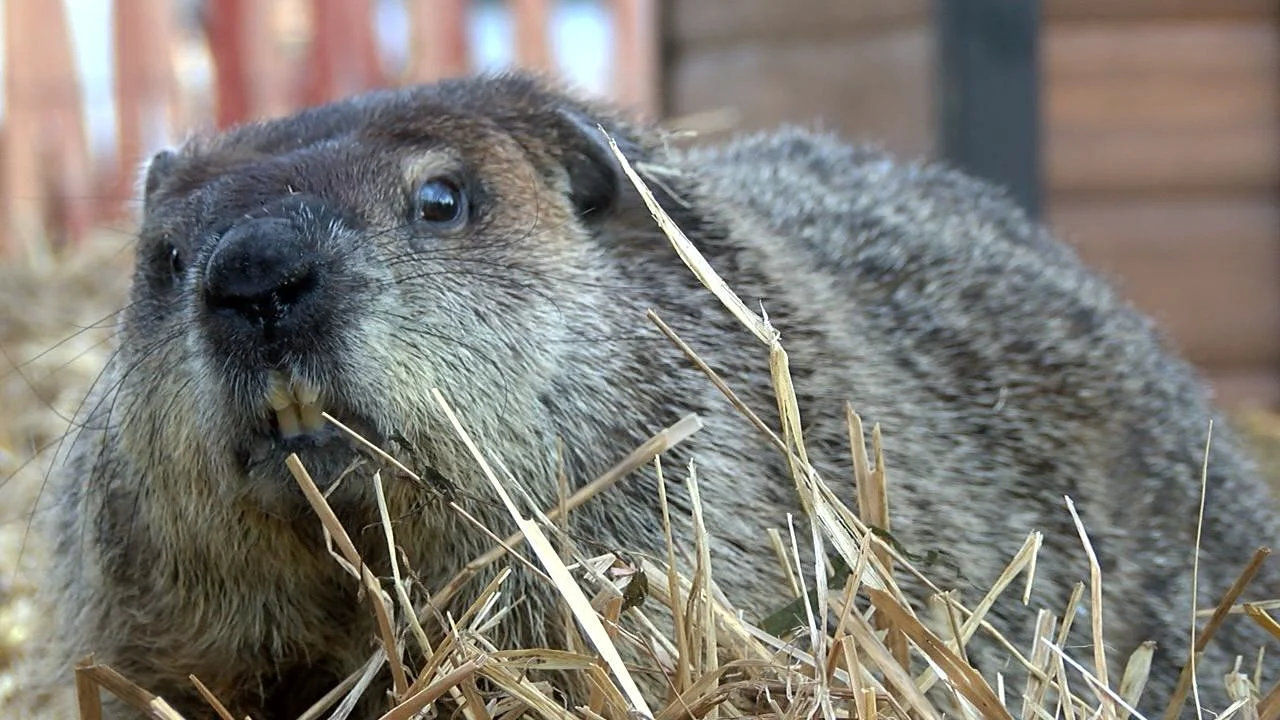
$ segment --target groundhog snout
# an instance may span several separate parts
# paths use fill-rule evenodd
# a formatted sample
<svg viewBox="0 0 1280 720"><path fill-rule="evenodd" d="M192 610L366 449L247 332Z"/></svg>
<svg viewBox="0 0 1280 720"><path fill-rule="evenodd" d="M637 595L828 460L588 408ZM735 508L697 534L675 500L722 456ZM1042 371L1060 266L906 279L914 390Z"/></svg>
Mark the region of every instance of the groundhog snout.
<svg viewBox="0 0 1280 720"><path fill-rule="evenodd" d="M289 218L269 217L244 221L226 232L209 255L201 290L204 320L215 344L228 344L228 349L258 349L270 355L280 355L316 342L320 307L328 273L313 237Z"/></svg>

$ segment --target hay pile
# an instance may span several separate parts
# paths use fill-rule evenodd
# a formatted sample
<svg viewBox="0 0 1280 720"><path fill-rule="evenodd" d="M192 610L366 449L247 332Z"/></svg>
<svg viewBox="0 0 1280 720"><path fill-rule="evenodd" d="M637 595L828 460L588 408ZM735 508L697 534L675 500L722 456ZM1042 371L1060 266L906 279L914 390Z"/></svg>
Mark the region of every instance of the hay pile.
<svg viewBox="0 0 1280 720"><path fill-rule="evenodd" d="M521 509L519 479L499 476L456 418L453 429L466 440L521 531L502 540L445 588L431 588L435 599L456 591L476 569L497 562L525 563L557 587L579 632L568 650L494 648L485 633L506 611L501 574L482 591L441 642L430 642L409 599L414 568L396 566L391 583L373 577L297 457L289 465L332 540L332 555L362 586L380 629L379 650L305 717L341 717L377 673L389 671L395 694L385 719L458 712L470 720L504 720L521 715L552 719L653 717L662 720L751 716L783 718L1127 718L1141 691L1150 660L1150 648L1140 649L1125 668L1108 668L1100 657L1076 658L1061 647L1079 608L1089 620L1097 649L1103 647L1105 632L1097 613L1100 573L1078 587L1069 607L1042 611L1035 636L1002 639L1031 673L1023 688L980 676L965 659L965 643L977 632L995 633L982 617L1001 594L1030 595L1040 534L1031 532L998 581L974 607L964 607L940 587L930 605L936 616L921 618L907 602L895 578L924 575L873 527L886 529L893 471L880 459L878 427L865 431L852 407L847 414L857 479L856 513L844 498L852 494L809 467L785 350L772 327L725 286L668 220L665 228L686 263L757 338L769 359L784 427L771 430L655 316L650 316L791 462L793 481L812 523L812 535L800 537L786 517L772 536L790 582L778 595L804 598L757 628L742 620L716 586L716 571L703 541L687 548L670 545L663 560L580 556L568 551L558 519L643 464L661 466L661 452L699 430L697 417L686 418L635 450L601 478L549 509ZM56 439L103 359L102 329L81 333L59 346L68 317L87 324L99 319L65 312L69 307L118 306L126 258L111 270L77 274L85 263L49 273L20 273L0 280L7 306L0 317L0 346L22 370L5 369L0 427L0 474L9 479L0 490L5 515L0 531L0 703L16 692L10 664L40 612L31 604L29 579L39 566L40 548L28 546L16 565L29 511L46 466L23 463L35 450ZM111 691L155 718L178 718L167 705L105 666L87 665L78 671L78 685ZM526 679L526 669L557 669L586 674L595 689L586 707L566 710L552 699L550 687ZM1242 670L1235 718L1280 718L1280 688L1256 688ZM662 707L649 707L636 679L657 670L669 676L673 690ZM703 537L695 464L687 475L695 522ZM1206 643L1233 600L1229 596L1203 625ZM656 607L675 618L675 635L663 633L652 619ZM811 545L818 568L798 568L802 545ZM1092 559L1087 530L1077 518L1082 554ZM639 665L618 648L645 646ZM212 709L229 720L214 694L203 690ZM452 419L447 397L437 391L434 398ZM113 279L80 288L88 277ZM670 517L661 482L659 502ZM47 306L29 304L36 297L53 301ZM817 577L817 587L806 587L805 576ZM634 632L616 624L625 615ZM93 718L92 701L81 712Z"/></svg>
<svg viewBox="0 0 1280 720"><path fill-rule="evenodd" d="M131 263L131 236L126 232L103 231L92 237L86 247L59 258L30 263L0 263L0 717L13 717L3 710L17 692L14 663L42 614L33 599L34 582L44 556L40 538L28 532L32 511L47 474L52 449L67 431L68 423L105 362L115 312L123 305Z"/></svg>

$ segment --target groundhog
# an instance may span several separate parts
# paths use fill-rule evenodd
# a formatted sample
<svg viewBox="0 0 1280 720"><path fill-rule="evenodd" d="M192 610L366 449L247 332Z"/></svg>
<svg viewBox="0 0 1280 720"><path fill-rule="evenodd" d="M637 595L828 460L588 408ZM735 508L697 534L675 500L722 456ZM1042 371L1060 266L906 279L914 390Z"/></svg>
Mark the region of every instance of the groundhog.
<svg viewBox="0 0 1280 720"><path fill-rule="evenodd" d="M995 187L933 163L910 163L798 126L739 137L719 147L686 147L649 125L541 77L505 72L369 94L192 139L153 158L144 174L132 293L119 321L118 349L90 397L46 499L56 560L48 574L56 611L49 682L66 685L75 661L90 653L192 717L210 716L187 676L195 674L241 717L290 718L358 668L378 646L367 598L326 549L319 523L284 460L296 452L321 488L336 484L328 500L378 577L390 575L369 468L343 474L369 455L320 415L325 411L434 480L423 484L385 474L397 542L425 588L438 588L494 542L443 504L449 495L500 535L515 526L430 391L438 387L475 441L530 492L526 507L554 508L561 476L572 488L594 479L655 432L694 412L705 426L665 462L677 479L695 462L720 589L753 622L784 605L789 597L765 530L802 513L786 460L645 316L654 309L774 428L779 424L765 349L688 271L612 155L601 125L646 178L665 209L739 296L765 311L787 347L813 464L834 484L853 478L845 404L882 428L894 541L909 553L943 552L950 585L976 600L1033 529L1045 533L1031 606L1006 597L989 618L1017 642L1029 641L1036 607L1060 611L1089 566L1063 496L1075 501L1101 564L1112 679L1140 642L1158 643L1145 710L1162 710L1189 649L1195 541L1206 440L1215 413L1205 386L1146 318ZM1275 504L1228 426L1213 425L1199 572L1200 606L1213 606L1258 547L1280 539ZM646 466L570 515L572 536L597 547L656 554L663 546L655 471ZM521 563L513 563L504 596L520 600L488 637L506 647L555 647L562 639L558 592ZM1226 707L1222 678L1238 654L1249 669L1266 637L1246 617L1230 616L1199 665L1206 706ZM969 657L990 681L1018 670L996 643L977 637ZM689 544L689 498L678 481L668 487L680 541ZM1280 571L1264 567L1245 599L1280 596ZM367 712L386 710L375 685Z"/></svg>

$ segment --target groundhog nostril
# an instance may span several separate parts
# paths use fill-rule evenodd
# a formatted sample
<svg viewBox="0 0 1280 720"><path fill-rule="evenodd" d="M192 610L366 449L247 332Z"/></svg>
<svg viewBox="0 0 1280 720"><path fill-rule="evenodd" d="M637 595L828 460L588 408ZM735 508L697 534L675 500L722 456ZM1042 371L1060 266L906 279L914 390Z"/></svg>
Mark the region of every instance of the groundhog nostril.
<svg viewBox="0 0 1280 720"><path fill-rule="evenodd" d="M313 268L309 266L306 273L292 277L277 288L273 295L273 299L282 307L289 307L295 304L313 290L316 284L316 276Z"/></svg>
<svg viewBox="0 0 1280 720"><path fill-rule="evenodd" d="M269 218L248 222L236 227L223 236L208 262L203 289L205 307L211 316L220 317L225 322L242 321L263 331L287 330L295 310L318 286L318 268L313 246L286 220Z"/></svg>

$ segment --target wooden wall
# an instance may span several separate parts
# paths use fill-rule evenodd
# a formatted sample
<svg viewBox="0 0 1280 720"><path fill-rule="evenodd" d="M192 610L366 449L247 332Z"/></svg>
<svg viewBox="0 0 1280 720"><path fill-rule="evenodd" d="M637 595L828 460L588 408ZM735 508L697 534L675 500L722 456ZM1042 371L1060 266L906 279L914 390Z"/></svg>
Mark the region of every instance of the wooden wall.
<svg viewBox="0 0 1280 720"><path fill-rule="evenodd" d="M784 121L823 121L825 126L881 143L894 151L913 154L929 151L933 140L932 107L933 45L929 20L929 1L911 0L667 0L663 9L664 72L662 84L667 114L694 113L732 107L738 111L741 129L765 128Z"/></svg>
<svg viewBox="0 0 1280 720"><path fill-rule="evenodd" d="M1224 399L1231 404L1257 402L1275 406L1280 397L1280 0L1048 0L1043 40L1046 194L1050 223L1091 262L1113 276L1132 300L1160 320L1186 354L1213 375Z"/></svg>
<svg viewBox="0 0 1280 720"><path fill-rule="evenodd" d="M1280 0L1045 0L1042 34L1044 193L1047 221L1092 264L1117 282L1124 294L1162 323L1177 346L1212 377L1226 404L1280 406ZM739 128L767 127L782 121L820 121L853 137L874 140L906 155L931 154L935 146L934 43L929 2L919 0L791 0L667 0L664 9L664 110L675 115L732 107L739 111Z"/></svg>

